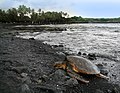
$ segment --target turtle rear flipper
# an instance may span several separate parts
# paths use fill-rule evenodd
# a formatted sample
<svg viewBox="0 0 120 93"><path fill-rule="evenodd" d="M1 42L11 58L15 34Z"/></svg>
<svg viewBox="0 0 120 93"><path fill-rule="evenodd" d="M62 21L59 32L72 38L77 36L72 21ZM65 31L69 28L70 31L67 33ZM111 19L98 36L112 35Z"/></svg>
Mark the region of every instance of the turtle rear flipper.
<svg viewBox="0 0 120 93"><path fill-rule="evenodd" d="M76 73L72 71L67 71L67 74L73 78L74 78L84 83L89 83L89 81L84 79L83 77Z"/></svg>
<svg viewBox="0 0 120 93"><path fill-rule="evenodd" d="M101 78L108 79L110 78L102 74L96 74L96 76Z"/></svg>

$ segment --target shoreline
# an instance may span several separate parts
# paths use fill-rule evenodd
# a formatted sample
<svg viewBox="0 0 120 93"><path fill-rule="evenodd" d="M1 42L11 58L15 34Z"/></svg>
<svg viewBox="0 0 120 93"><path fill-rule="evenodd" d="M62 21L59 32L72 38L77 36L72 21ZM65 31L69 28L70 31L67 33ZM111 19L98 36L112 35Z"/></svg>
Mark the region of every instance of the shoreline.
<svg viewBox="0 0 120 93"><path fill-rule="evenodd" d="M60 54L59 55L60 50L57 50L53 49L50 45L44 44L43 45L42 41L26 39L18 38L17 38L13 36L17 33L8 30L9 31L6 31L7 29L3 30L7 32L4 33L5 32L1 31L2 35L2 37L0 33L0 80L0 92L3 93L118 93L120 92L120 88L118 85L112 84L107 81L103 79L97 78L93 76L91 76L85 77L90 79L90 83L88 84L82 84L82 83L70 78L66 73L65 71L59 69L55 69L53 66L53 64L57 61L64 60L65 56Z"/></svg>

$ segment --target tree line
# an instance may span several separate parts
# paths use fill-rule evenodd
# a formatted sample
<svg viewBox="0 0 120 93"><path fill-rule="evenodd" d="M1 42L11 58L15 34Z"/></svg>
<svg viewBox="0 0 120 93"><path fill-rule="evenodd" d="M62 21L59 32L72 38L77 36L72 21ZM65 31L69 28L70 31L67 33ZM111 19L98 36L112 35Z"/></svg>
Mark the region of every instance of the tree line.
<svg viewBox="0 0 120 93"><path fill-rule="evenodd" d="M27 24L25 23L34 24L57 24L72 23L113 23L118 22L116 23L120 22L120 18L82 18L81 16L77 17L78 16L70 17L69 17L68 13L62 12L63 11L59 12L56 12L52 11L54 12L46 11L48 12L43 11L40 9L39 8L36 12L35 10L30 8L31 7L26 7L25 5L21 5L17 8L13 8L6 10L4 10L0 9L0 22L3 23L20 23L25 24L23 23Z"/></svg>
<svg viewBox="0 0 120 93"><path fill-rule="evenodd" d="M79 17L75 16L73 17L71 17L70 20L71 23L120 23L120 17L118 18L82 18L80 15Z"/></svg>
<svg viewBox="0 0 120 93"><path fill-rule="evenodd" d="M39 24L57 24L66 23L68 22L68 18L65 18L69 15L68 14L61 11L62 12L51 12L49 11L45 12L40 9L39 8L36 12L35 10L30 8L31 7L26 7L25 5L21 5L17 8L12 8L5 11L5 10L0 9L0 22L3 23L27 23L36 24L34 23Z"/></svg>

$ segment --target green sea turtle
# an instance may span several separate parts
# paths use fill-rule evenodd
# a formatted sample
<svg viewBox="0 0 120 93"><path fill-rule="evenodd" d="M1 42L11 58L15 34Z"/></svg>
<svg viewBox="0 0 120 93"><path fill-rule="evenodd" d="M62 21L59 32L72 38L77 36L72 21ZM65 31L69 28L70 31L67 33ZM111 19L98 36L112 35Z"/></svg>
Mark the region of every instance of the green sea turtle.
<svg viewBox="0 0 120 93"><path fill-rule="evenodd" d="M54 65L54 67L59 68L61 68L67 71L68 75L69 75L74 78L76 78L76 79L81 81L85 83L89 83L89 81L84 79L81 75L80 77L80 73L84 74L97 75L95 76L107 79L110 78L106 76L102 74L101 75L99 68L89 60L85 58L78 56L67 56L66 59L68 60L61 62L56 62Z"/></svg>

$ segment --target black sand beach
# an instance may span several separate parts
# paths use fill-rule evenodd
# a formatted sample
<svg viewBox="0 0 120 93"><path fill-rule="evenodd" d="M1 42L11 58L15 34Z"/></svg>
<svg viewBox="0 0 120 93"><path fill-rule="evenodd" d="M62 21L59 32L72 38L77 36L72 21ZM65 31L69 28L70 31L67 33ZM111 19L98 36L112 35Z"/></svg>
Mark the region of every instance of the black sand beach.
<svg viewBox="0 0 120 93"><path fill-rule="evenodd" d="M51 46L46 44L43 44L42 41L36 41L38 40L16 38L15 35L19 33L19 32L14 31L10 30L10 26L7 27L6 25L1 25L0 28L0 93L120 93L120 86L116 85L110 83L106 80L92 76L87 76L85 77L90 79L90 83L86 84L83 84L83 83L71 78L67 75L65 71L58 69L54 69L53 64L57 61L64 60L65 56L61 54L62 51L57 49L57 50Z"/></svg>

